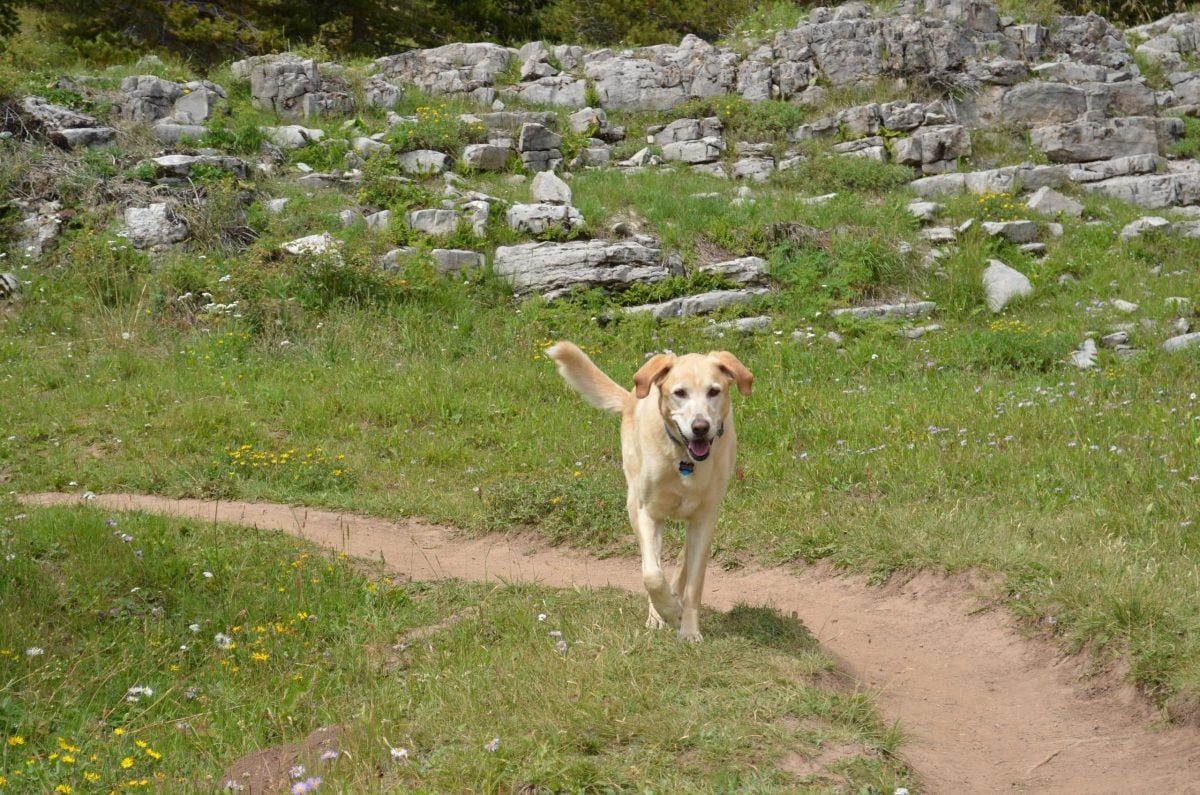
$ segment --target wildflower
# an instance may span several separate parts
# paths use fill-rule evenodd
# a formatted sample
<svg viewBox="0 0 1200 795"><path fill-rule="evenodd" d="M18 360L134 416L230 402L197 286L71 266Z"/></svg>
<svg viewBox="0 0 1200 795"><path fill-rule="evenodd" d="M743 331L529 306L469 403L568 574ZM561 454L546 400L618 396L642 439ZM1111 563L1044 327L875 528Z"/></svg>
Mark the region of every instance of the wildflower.
<svg viewBox="0 0 1200 795"><path fill-rule="evenodd" d="M136 746L141 749L148 747L148 743L143 740L138 740L134 742Z"/></svg>
<svg viewBox="0 0 1200 795"><path fill-rule="evenodd" d="M392 747L390 750L391 757L396 761L402 762L403 761L407 761L409 754L408 749L401 747L400 748Z"/></svg>
<svg viewBox="0 0 1200 795"><path fill-rule="evenodd" d="M320 777L311 777L311 778L295 783L290 791L294 795L305 795L308 793L316 792L321 783Z"/></svg>
<svg viewBox="0 0 1200 795"><path fill-rule="evenodd" d="M101 779L101 775L94 771L87 771L83 774L86 781L93 783Z"/></svg>
<svg viewBox="0 0 1200 795"><path fill-rule="evenodd" d="M210 579L214 577L213 573L210 571L205 571L204 570L203 575L206 579Z"/></svg>
<svg viewBox="0 0 1200 795"><path fill-rule="evenodd" d="M120 762L120 766L124 769L128 769L132 767L134 763L133 757L125 756Z"/></svg>
<svg viewBox="0 0 1200 795"><path fill-rule="evenodd" d="M30 657L39 656L44 655L44 649L41 647L31 647L26 649L26 655Z"/></svg>
<svg viewBox="0 0 1200 795"><path fill-rule="evenodd" d="M226 780L224 784L224 790L229 791L240 791L245 789L245 787L236 781L232 780Z"/></svg>
<svg viewBox="0 0 1200 795"><path fill-rule="evenodd" d="M152 748L146 748L145 752L148 756L156 761L160 760L163 755Z"/></svg>
<svg viewBox="0 0 1200 795"><path fill-rule="evenodd" d="M489 752L495 752L498 750L500 743L500 738L496 735L492 740L485 744L484 749Z"/></svg>
<svg viewBox="0 0 1200 795"><path fill-rule="evenodd" d="M568 643L564 640L561 639L556 642L555 646L555 650L559 653L565 653L568 649Z"/></svg>
<svg viewBox="0 0 1200 795"><path fill-rule="evenodd" d="M538 622L543 622L547 619L547 615L544 613L539 613L537 617Z"/></svg>
<svg viewBox="0 0 1200 795"><path fill-rule="evenodd" d="M220 649L231 649L235 647L235 645L231 637L223 633L218 633L213 637Z"/></svg>
<svg viewBox="0 0 1200 795"><path fill-rule="evenodd" d="M25 744L25 738L20 735L11 735L7 740L7 744L10 746L17 746Z"/></svg>
<svg viewBox="0 0 1200 795"><path fill-rule="evenodd" d="M339 754L337 750L330 749L323 752L319 757L320 761L331 761L337 758Z"/></svg>
<svg viewBox="0 0 1200 795"><path fill-rule="evenodd" d="M254 661L258 662L262 662L266 661L270 658L270 654L261 652L254 652L251 656Z"/></svg>
<svg viewBox="0 0 1200 795"><path fill-rule="evenodd" d="M294 779L301 779L305 776L306 768L302 765L297 764L291 767L288 772L290 777Z"/></svg>
<svg viewBox="0 0 1200 795"><path fill-rule="evenodd" d="M66 795L68 795L73 792L73 788L68 784L63 783L56 786L54 790L55 793L63 793Z"/></svg>

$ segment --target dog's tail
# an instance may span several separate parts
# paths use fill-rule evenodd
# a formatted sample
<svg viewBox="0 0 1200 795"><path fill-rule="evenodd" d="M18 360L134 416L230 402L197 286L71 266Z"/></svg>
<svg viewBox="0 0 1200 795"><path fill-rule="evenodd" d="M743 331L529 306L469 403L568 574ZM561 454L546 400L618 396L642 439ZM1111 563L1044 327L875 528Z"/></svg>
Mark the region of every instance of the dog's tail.
<svg viewBox="0 0 1200 795"><path fill-rule="evenodd" d="M586 402L595 407L618 414L635 401L633 393L623 388L595 365L585 353L570 341L560 341L546 349L545 354L556 362L558 371L568 384L581 394Z"/></svg>

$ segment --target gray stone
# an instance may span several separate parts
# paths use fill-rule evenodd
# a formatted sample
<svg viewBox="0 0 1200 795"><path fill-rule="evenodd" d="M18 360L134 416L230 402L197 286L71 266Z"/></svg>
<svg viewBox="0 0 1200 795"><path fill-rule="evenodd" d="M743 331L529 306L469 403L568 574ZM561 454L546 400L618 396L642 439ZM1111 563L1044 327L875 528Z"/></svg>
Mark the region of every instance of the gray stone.
<svg viewBox="0 0 1200 795"><path fill-rule="evenodd" d="M391 110L403 99L403 89L379 75L372 75L364 80L362 87L364 103L369 107L376 107L385 110Z"/></svg>
<svg viewBox="0 0 1200 795"><path fill-rule="evenodd" d="M673 299L659 303L627 307L624 311L630 314L649 314L658 319L692 316L706 314L731 306L743 305L771 292L766 288L749 288L741 290L721 290Z"/></svg>
<svg viewBox="0 0 1200 795"><path fill-rule="evenodd" d="M506 221L512 229L534 235L539 235L551 230L560 230L566 233L584 224L583 215L574 207L558 204L514 204L506 211Z"/></svg>
<svg viewBox="0 0 1200 795"><path fill-rule="evenodd" d="M1105 335L1101 337L1101 345L1108 348L1114 348L1128 344L1130 337L1128 330L1120 330Z"/></svg>
<svg viewBox="0 0 1200 795"><path fill-rule="evenodd" d="M1035 65L1031 69L1032 74L1044 80L1067 83L1090 82L1104 82L1107 78L1107 70L1104 66L1070 61L1057 61Z"/></svg>
<svg viewBox="0 0 1200 795"><path fill-rule="evenodd" d="M1003 120L1010 123L1040 125L1069 123L1078 120L1088 109L1087 92L1081 88L1060 83L1037 81L1029 81L1009 89L1002 98L1000 108Z"/></svg>
<svg viewBox="0 0 1200 795"><path fill-rule="evenodd" d="M1135 303L1127 301L1123 299L1112 299L1109 304L1118 311L1125 314L1132 314L1138 311L1139 305Z"/></svg>
<svg viewBox="0 0 1200 795"><path fill-rule="evenodd" d="M366 216L365 221L368 229L379 232L387 230L390 225L393 212L385 209Z"/></svg>
<svg viewBox="0 0 1200 795"><path fill-rule="evenodd" d="M755 333L768 331L772 324L772 318L768 315L740 318L713 324L708 332L720 335L727 331L737 333Z"/></svg>
<svg viewBox="0 0 1200 795"><path fill-rule="evenodd" d="M184 155L176 154L152 158L149 162L155 167L156 178L189 178L194 167L218 168L229 173L238 179L247 179L249 175L249 165L239 158L221 155Z"/></svg>
<svg viewBox="0 0 1200 795"><path fill-rule="evenodd" d="M385 143L366 136L359 136L351 139L351 146L354 152L365 158L380 152L390 152L390 146Z"/></svg>
<svg viewBox="0 0 1200 795"><path fill-rule="evenodd" d="M907 205L907 209L910 215L922 222L930 222L935 220L936 216L945 209L945 206L937 202L914 200Z"/></svg>
<svg viewBox="0 0 1200 795"><path fill-rule="evenodd" d="M925 123L925 106L920 103L897 101L879 105L880 115L884 128L894 131L911 131Z"/></svg>
<svg viewBox="0 0 1200 795"><path fill-rule="evenodd" d="M982 227L986 234L993 237L1000 236L1013 243L1029 243L1037 237L1037 226L1033 221L1025 220L1014 220L1010 221L994 222L990 221L982 223Z"/></svg>
<svg viewBox="0 0 1200 795"><path fill-rule="evenodd" d="M1097 348L1095 341L1090 338L1084 340L1080 348L1070 353L1068 361L1078 369L1087 369L1096 366Z"/></svg>
<svg viewBox="0 0 1200 795"><path fill-rule="evenodd" d="M565 182L551 171L544 171L536 174L532 180L531 189L535 202L553 204L570 205L572 200L572 190Z"/></svg>
<svg viewBox="0 0 1200 795"><path fill-rule="evenodd" d="M463 149L462 164L479 171L501 172L506 170L515 153L512 148L485 144L470 144Z"/></svg>
<svg viewBox="0 0 1200 795"><path fill-rule="evenodd" d="M682 141L668 144L663 147L662 156L665 161L677 161L689 164L695 164L710 163L718 161L725 150L725 143L723 139L713 136L698 140Z"/></svg>
<svg viewBox="0 0 1200 795"><path fill-rule="evenodd" d="M1164 218L1156 216L1144 216L1128 224L1121 230L1120 237L1124 242L1141 236L1148 231L1169 231L1172 225L1170 221Z"/></svg>
<svg viewBox="0 0 1200 795"><path fill-rule="evenodd" d="M470 250L447 249L435 248L430 252L439 273L457 273L465 269L477 269L485 266L485 258L482 253Z"/></svg>
<svg viewBox="0 0 1200 795"><path fill-rule="evenodd" d="M761 284L766 278L766 261L760 257L750 256L721 262L699 265L698 272L717 275L739 284L744 285Z"/></svg>
<svg viewBox="0 0 1200 795"><path fill-rule="evenodd" d="M450 165L450 160L447 155L439 151L422 149L405 152L397 157L398 164L404 173L421 175L440 174L446 171Z"/></svg>
<svg viewBox="0 0 1200 795"><path fill-rule="evenodd" d="M560 297L581 286L622 289L636 283L658 283L669 276L660 250L632 241L610 242L599 240L560 243L548 242L496 247L493 266L496 273L511 280L515 292L519 295L539 293L550 299Z"/></svg>
<svg viewBox="0 0 1200 795"><path fill-rule="evenodd" d="M1193 332L1172 337L1166 340L1162 346L1164 351L1171 352L1175 352L1200 347L1200 332Z"/></svg>
<svg viewBox="0 0 1200 795"><path fill-rule="evenodd" d="M116 130L108 127L95 127L91 128L72 128L57 130L48 133L48 138L57 145L66 149L81 147L93 148L107 145L113 142L116 136Z"/></svg>
<svg viewBox="0 0 1200 795"><path fill-rule="evenodd" d="M1129 117L1096 121L1082 120L1068 124L1058 124L1035 128L1030 133L1031 143L1055 162L1082 162L1140 155L1157 154L1159 150L1158 128L1156 119L1152 117Z"/></svg>
<svg viewBox="0 0 1200 795"><path fill-rule="evenodd" d="M423 233L434 236L444 236L456 233L461 217L458 212L448 209L420 209L409 211L406 216L406 221L410 228Z"/></svg>
<svg viewBox="0 0 1200 795"><path fill-rule="evenodd" d="M289 200L288 198L278 198L274 199L271 199L264 202L264 207L266 211L274 215L279 214L283 212Z"/></svg>
<svg viewBox="0 0 1200 795"><path fill-rule="evenodd" d="M271 143L283 149L290 149L301 148L310 143L319 142L324 136L324 130L317 128L307 128L301 125L287 125L283 126L265 126L259 128Z"/></svg>
<svg viewBox="0 0 1200 795"><path fill-rule="evenodd" d="M182 96L183 91L181 86L153 75L137 75L124 78L120 86L121 99L117 102L116 107L121 116L135 122L150 123L171 115L175 101Z"/></svg>
<svg viewBox="0 0 1200 795"><path fill-rule="evenodd" d="M936 310L936 303L931 301L918 301L893 304L882 304L834 309L831 314L835 316L849 315L857 319L883 319L906 318L911 319L927 317Z"/></svg>
<svg viewBox="0 0 1200 795"><path fill-rule="evenodd" d="M557 169L562 163L563 158L561 152L557 149L545 150L528 151L520 153L520 158L524 169L533 173Z"/></svg>
<svg viewBox="0 0 1200 795"><path fill-rule="evenodd" d="M151 129L156 141L164 145L174 145L189 140L194 142L200 140L208 131L204 125L180 124L160 119Z"/></svg>
<svg viewBox="0 0 1200 795"><path fill-rule="evenodd" d="M1083 205L1045 185L1036 191L1024 202L1028 208L1044 216L1053 217L1064 215L1075 217L1081 217L1083 210Z"/></svg>
<svg viewBox="0 0 1200 795"><path fill-rule="evenodd" d="M304 59L293 56L283 56L253 64L250 72L251 90L251 105L257 109L276 113L282 116L300 116L304 114L303 101L305 95L321 91L321 80L316 62L312 59Z"/></svg>
<svg viewBox="0 0 1200 795"><path fill-rule="evenodd" d="M562 140L561 136L551 131L541 124L533 123L526 123L521 126L517 147L518 151L522 153L537 151L559 150Z"/></svg>
<svg viewBox="0 0 1200 795"><path fill-rule="evenodd" d="M1033 285L1024 274L997 260L991 260L983 272L982 278L987 306L995 313L1000 312L1014 299L1031 295L1033 291Z"/></svg>
<svg viewBox="0 0 1200 795"><path fill-rule="evenodd" d="M775 162L773 158L767 157L751 157L737 160L733 165L732 174L733 179L746 179L756 182L766 182L775 170Z"/></svg>
<svg viewBox="0 0 1200 795"><path fill-rule="evenodd" d="M185 124L201 124L207 121L212 117L217 106L222 97L212 90L205 88L188 91L176 101L170 116L176 123Z"/></svg>
<svg viewBox="0 0 1200 795"><path fill-rule="evenodd" d="M318 255L335 252L340 248L341 242L328 233L322 233L303 237L281 244L281 249L286 253L293 255Z"/></svg>
<svg viewBox="0 0 1200 795"><path fill-rule="evenodd" d="M943 326L939 324L929 324L927 325L909 328L903 328L898 330L899 335L908 339L919 339L928 334L943 330Z"/></svg>
<svg viewBox="0 0 1200 795"><path fill-rule="evenodd" d="M121 234L128 239L133 247L138 249L169 245L186 239L188 235L188 226L182 219L178 218L166 203L155 203L146 208L130 207L125 210L124 217L125 226Z"/></svg>

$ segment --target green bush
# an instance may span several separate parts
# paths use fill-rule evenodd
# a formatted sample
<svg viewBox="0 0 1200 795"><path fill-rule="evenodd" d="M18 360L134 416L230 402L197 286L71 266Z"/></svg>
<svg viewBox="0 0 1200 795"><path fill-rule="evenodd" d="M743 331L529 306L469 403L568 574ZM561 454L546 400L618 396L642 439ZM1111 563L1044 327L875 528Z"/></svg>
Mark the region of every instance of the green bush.
<svg viewBox="0 0 1200 795"><path fill-rule="evenodd" d="M626 0L553 0L541 13L542 35L555 40L595 44L625 43L639 46L676 42L684 35L692 33L708 41L715 41L729 28L730 22L743 16L755 6L754 0L680 0L673 2Z"/></svg>

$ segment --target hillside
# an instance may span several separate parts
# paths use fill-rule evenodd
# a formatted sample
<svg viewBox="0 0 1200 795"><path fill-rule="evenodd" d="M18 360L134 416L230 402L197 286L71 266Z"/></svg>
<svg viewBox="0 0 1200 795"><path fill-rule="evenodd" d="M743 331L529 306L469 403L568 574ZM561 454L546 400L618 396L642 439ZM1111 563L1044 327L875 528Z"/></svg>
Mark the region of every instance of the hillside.
<svg viewBox="0 0 1200 795"><path fill-rule="evenodd" d="M802 567L819 561L883 584L924 572L973 573L988 600L1100 676L1130 682L1166 720L1194 724L1200 699L1200 624L1196 596L1198 448L1200 189L1200 16L1185 13L1127 30L1094 15L1011 19L983 0L932 0L882 10L862 3L815 9L768 30L741 26L730 38L621 50L533 42L519 48L470 42L335 63L306 50L243 59L202 74L158 55L116 67L10 61L0 72L0 345L7 396L0 470L10 492L141 492L177 497L274 501L444 522L474 534L520 531L608 556L629 551L616 423L578 402L540 352L553 339L573 339L623 383L652 351L730 349L756 374L755 394L738 402L739 474L723 510L714 566ZM912 782L886 765L853 782ZM10 614L0 645L25 648Z"/></svg>

